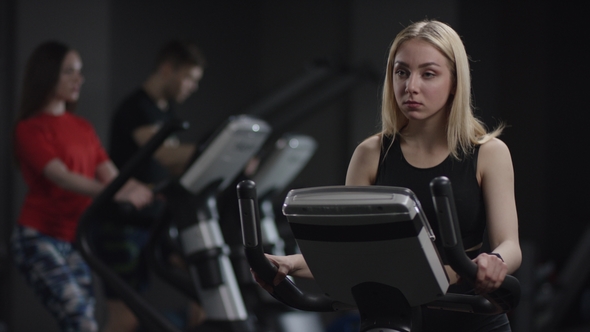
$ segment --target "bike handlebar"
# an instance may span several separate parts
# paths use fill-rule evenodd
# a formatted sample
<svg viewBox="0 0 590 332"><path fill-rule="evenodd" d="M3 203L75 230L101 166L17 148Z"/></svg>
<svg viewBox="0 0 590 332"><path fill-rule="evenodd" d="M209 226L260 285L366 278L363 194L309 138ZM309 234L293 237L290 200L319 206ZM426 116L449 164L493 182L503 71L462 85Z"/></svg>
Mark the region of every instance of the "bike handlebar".
<svg viewBox="0 0 590 332"><path fill-rule="evenodd" d="M252 269L258 276L262 280L269 285L273 285L273 281L277 273L277 267L268 260L264 254L260 225L260 219L258 207L258 202L255 183L250 180L246 180L239 183L237 187L240 212L242 221L243 243L247 259ZM309 311L328 312L335 311L335 302L331 299L325 296L308 294L301 291L289 278L285 278L282 282L273 286L274 291L271 293L277 300L297 309Z"/></svg>
<svg viewBox="0 0 590 332"><path fill-rule="evenodd" d="M452 188L450 180L445 177L437 177L431 181L430 187L434 204L438 219L444 250L450 265L461 277L472 283L475 282L478 267L465 253L463 246ZM481 295L491 304L486 306L486 311L492 314L510 311L518 305L520 297L520 284L517 278L507 274L500 288L492 292Z"/></svg>

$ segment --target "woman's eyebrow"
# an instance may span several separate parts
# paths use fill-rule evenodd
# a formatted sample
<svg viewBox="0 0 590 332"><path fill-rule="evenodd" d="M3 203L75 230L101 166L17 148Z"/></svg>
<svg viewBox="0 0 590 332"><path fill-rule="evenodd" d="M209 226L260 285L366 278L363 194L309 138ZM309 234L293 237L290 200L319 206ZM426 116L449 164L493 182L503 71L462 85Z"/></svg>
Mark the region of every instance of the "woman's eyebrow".
<svg viewBox="0 0 590 332"><path fill-rule="evenodd" d="M418 67L418 68L422 68L431 66L435 66L440 67L440 66L438 63L434 62L427 62L422 64L421 63ZM399 65L408 67L408 64L402 61L396 61L395 60L394 65Z"/></svg>

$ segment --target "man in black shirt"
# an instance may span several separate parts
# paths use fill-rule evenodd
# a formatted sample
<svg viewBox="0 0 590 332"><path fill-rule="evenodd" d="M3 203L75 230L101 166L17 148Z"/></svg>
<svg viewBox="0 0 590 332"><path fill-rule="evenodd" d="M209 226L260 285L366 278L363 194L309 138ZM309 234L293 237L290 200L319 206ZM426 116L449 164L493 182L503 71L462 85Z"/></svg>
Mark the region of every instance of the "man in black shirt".
<svg viewBox="0 0 590 332"><path fill-rule="evenodd" d="M123 101L114 114L111 125L110 150L111 159L120 167L144 144L155 134L164 122L175 117L174 108L175 104L184 102L198 88L198 84L202 77L205 61L198 49L192 44L175 41L166 45L160 52L155 69L142 86ZM157 182L170 174L178 175L182 170L196 147L192 144L180 144L176 138L171 137L158 149L149 165L143 169L137 177L141 181L148 183Z"/></svg>
<svg viewBox="0 0 590 332"><path fill-rule="evenodd" d="M176 117L174 110L175 104L182 103L197 90L205 65L205 58L195 44L182 41L172 41L163 46L158 55L154 69L142 86L126 98L115 111L111 122L110 145L110 155L115 164L120 168L157 132L163 123ZM148 230L131 226L113 225L105 224L97 248L99 254L123 278L138 291L144 290L147 286L148 273L146 264L142 257L142 252L148 238ZM181 143L173 136L167 139L148 162L133 176L145 184L155 184L172 176L181 174L195 149L195 144ZM105 285L108 315L104 332L121 331L135 331L138 325L137 319L115 292Z"/></svg>

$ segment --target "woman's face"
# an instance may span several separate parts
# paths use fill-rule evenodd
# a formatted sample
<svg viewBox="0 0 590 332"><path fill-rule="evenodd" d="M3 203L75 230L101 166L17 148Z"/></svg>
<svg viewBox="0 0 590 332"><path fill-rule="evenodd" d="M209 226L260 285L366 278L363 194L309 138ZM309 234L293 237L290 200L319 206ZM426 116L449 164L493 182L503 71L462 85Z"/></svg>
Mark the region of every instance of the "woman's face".
<svg viewBox="0 0 590 332"><path fill-rule="evenodd" d="M78 100L81 86L84 81L84 78L81 73L82 65L81 59L78 53L72 50L67 53L62 63L58 82L55 89L55 98L67 102L75 102Z"/></svg>
<svg viewBox="0 0 590 332"><path fill-rule="evenodd" d="M439 112L446 107L448 99L454 89L452 74L446 57L428 42L420 39L411 39L401 44L394 59L393 76L393 85L395 97L399 108L409 120L425 120L445 113Z"/></svg>

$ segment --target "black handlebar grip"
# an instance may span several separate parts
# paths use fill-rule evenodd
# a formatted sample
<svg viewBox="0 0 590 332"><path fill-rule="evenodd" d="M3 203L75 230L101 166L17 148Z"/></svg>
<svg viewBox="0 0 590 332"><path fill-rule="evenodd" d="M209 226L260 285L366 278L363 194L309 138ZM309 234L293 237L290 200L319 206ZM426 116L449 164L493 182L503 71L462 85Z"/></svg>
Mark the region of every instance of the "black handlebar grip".
<svg viewBox="0 0 590 332"><path fill-rule="evenodd" d="M261 240L260 221L258 207L258 203L255 183L250 180L244 180L237 185L237 189L242 230L242 238L246 257L252 269L257 275L262 280L269 285L273 285L273 281L277 273L277 267L268 260L265 256ZM334 311L333 300L324 296L307 294L302 292L289 278L285 278L283 281L273 287L272 295L278 300L294 308L309 311L318 311L329 312Z"/></svg>
<svg viewBox="0 0 590 332"><path fill-rule="evenodd" d="M443 176L435 178L431 181L430 186L432 196L439 224L442 239L445 252L450 265L461 277L471 282L475 282L477 271L477 265L468 257L464 251L451 183L448 178ZM496 307L497 313L506 312L514 308L518 305L520 298L520 282L514 277L508 274L499 288L493 292L482 295Z"/></svg>
<svg viewBox="0 0 590 332"><path fill-rule="evenodd" d="M249 179L241 182L237 185L239 207L242 231L242 238L244 247L248 261L256 274L267 284L272 285L277 272L276 266L269 261L265 256L262 244L262 239L260 227L257 195L255 183Z"/></svg>
<svg viewBox="0 0 590 332"><path fill-rule="evenodd" d="M440 234L444 249L450 264L454 268L456 272L469 281L474 282L477 274L477 267L465 254L458 221L455 204L454 197L449 179L445 177L437 177L431 181L430 186L435 209L439 224Z"/></svg>

